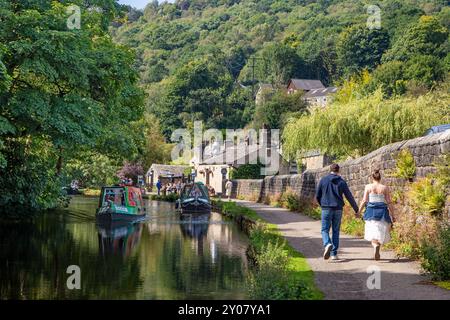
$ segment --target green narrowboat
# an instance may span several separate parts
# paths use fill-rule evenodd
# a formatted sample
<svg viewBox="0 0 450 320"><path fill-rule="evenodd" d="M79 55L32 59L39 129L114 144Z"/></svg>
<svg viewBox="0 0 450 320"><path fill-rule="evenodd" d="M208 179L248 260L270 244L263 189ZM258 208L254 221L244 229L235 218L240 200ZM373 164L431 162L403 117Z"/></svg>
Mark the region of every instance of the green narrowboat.
<svg viewBox="0 0 450 320"><path fill-rule="evenodd" d="M103 187L102 190L96 215L98 222L134 222L142 220L146 217L146 211L143 199L142 198L141 190L132 186L112 186L110 187Z"/></svg>
<svg viewBox="0 0 450 320"><path fill-rule="evenodd" d="M204 184L200 182L195 183L186 185L183 189L181 193L180 198L176 204L177 209L183 214L186 213L209 213L211 210L211 205L209 197L208 191Z"/></svg>

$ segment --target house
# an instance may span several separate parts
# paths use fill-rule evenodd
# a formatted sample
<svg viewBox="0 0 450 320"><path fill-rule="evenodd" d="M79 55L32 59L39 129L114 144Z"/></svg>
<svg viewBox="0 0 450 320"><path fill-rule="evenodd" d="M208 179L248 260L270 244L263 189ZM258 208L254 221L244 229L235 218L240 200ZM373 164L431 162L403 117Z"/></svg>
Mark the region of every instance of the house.
<svg viewBox="0 0 450 320"><path fill-rule="evenodd" d="M237 168L245 164L255 163L260 153L266 152L270 155L270 148L261 149L265 148L256 144L249 145L245 142L241 145L237 146L231 141L226 140L218 151L216 148L212 148L216 152L208 152L208 145L205 149L202 160L198 161L196 156L191 160L191 164L194 168L196 172L196 181L203 182L205 185L210 186L214 189L216 193L225 193L225 183L230 177L230 172L233 168ZM281 155L278 148L277 154L279 167L278 174L290 174L290 164Z"/></svg>
<svg viewBox="0 0 450 320"><path fill-rule="evenodd" d="M307 92L313 89L324 89L325 87L320 80L304 79L290 79L287 86L287 93L290 94L295 93L299 91Z"/></svg>
<svg viewBox="0 0 450 320"><path fill-rule="evenodd" d="M291 79L287 86L287 93L290 94L300 91L304 92L304 99L312 106L318 106L325 107L332 98L332 96L339 90L335 87L326 87L322 84L320 80L300 79Z"/></svg>
<svg viewBox="0 0 450 320"><path fill-rule="evenodd" d="M287 89L287 93L290 94L300 91L304 93L303 97L311 107L319 106L320 107L324 107L332 100L333 96L338 90L336 87L325 87L320 80L304 79L292 79L288 82ZM315 169L322 168L330 164L332 159L328 156L317 150L312 150L302 155L301 159L302 167L305 169Z"/></svg>
<svg viewBox="0 0 450 320"><path fill-rule="evenodd" d="M185 174L185 171L191 167L184 165L169 165L157 164L153 164L149 169L146 174L146 184L153 187L159 179L164 184L171 182L176 182L183 179Z"/></svg>
<svg viewBox="0 0 450 320"><path fill-rule="evenodd" d="M320 169L331 164L333 159L327 155L322 153L318 150L312 150L302 154L301 160L303 168L307 170Z"/></svg>
<svg viewBox="0 0 450 320"><path fill-rule="evenodd" d="M304 98L311 106L316 106L325 107L330 100L332 99L333 95L337 92L337 88L335 87L326 87L328 88L317 89L313 89L305 93Z"/></svg>

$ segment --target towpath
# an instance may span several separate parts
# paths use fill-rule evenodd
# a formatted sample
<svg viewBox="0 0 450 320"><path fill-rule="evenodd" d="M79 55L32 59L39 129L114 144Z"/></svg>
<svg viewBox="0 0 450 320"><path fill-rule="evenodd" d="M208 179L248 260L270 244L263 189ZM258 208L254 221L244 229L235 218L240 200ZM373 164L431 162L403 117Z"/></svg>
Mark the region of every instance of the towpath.
<svg viewBox="0 0 450 320"><path fill-rule="evenodd" d="M290 244L294 248L304 255L315 274L316 285L325 295L325 299L360 299L364 300L371 299L441 299L450 300L450 291L431 284L428 278L421 274L419 262L397 257L392 251L381 251L381 260L377 261L373 260L373 250L371 245L363 239L341 234L340 249L338 253L340 260L335 262L322 259L323 250L320 231L321 223L302 214L294 213L282 208L275 208L267 205L245 201L235 200L239 204L255 210L259 216L270 223L277 225L280 231ZM367 285L368 278L374 273L367 273L371 270L379 270L381 289L369 289Z"/></svg>

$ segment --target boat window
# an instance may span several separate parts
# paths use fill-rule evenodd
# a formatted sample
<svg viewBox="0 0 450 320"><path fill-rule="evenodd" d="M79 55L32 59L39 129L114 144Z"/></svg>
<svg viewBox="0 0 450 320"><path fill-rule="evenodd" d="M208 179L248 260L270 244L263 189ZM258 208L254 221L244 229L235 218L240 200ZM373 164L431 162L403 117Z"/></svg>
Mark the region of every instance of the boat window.
<svg viewBox="0 0 450 320"><path fill-rule="evenodd" d="M107 205L109 201L110 201L117 205L120 205L122 201L122 190L118 188L107 188L104 190L104 194L103 205Z"/></svg>

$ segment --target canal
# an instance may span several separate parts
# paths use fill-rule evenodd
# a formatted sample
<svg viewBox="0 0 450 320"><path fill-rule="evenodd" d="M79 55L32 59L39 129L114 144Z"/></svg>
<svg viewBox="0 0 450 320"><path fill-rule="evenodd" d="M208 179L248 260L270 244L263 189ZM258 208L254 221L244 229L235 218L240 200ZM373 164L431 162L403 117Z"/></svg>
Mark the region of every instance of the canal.
<svg viewBox="0 0 450 320"><path fill-rule="evenodd" d="M249 241L233 222L224 220L221 215L216 213L195 219L187 218L183 219L176 213L173 204L147 201L148 220L141 223L112 229L97 226L95 220L96 198L76 196L72 199L69 208L39 215L30 222L0 222L0 299L243 299L247 298L245 283L247 265L245 253ZM68 289L67 284L68 277L67 268L72 265L78 266L81 272L80 289Z"/></svg>

